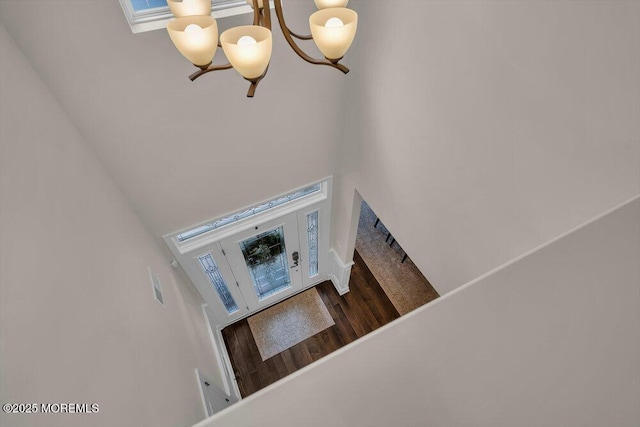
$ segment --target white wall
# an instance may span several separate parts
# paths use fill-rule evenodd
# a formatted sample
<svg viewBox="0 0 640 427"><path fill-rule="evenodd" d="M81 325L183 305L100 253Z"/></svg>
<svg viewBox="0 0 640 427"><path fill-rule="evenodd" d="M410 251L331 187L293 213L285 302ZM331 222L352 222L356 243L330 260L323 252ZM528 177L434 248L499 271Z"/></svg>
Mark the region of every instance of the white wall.
<svg viewBox="0 0 640 427"><path fill-rule="evenodd" d="M0 19L28 60L41 75L46 85L94 150L143 221L156 237L223 215L329 176L333 171L337 129L335 125L340 109L343 85L355 79L329 67L309 65L292 51L278 30L274 30L273 55L267 77L259 84L255 98L246 98L249 83L233 70L210 73L192 82L187 77L196 70L174 47L165 29L132 35L118 1L108 0L77 1L73 0L0 0ZM302 33L308 32L308 16L315 6L312 0L285 2L287 22L293 30ZM252 23L250 14L218 20L220 32L232 26ZM305 49L313 55L314 42L303 42ZM219 50L214 61L224 63L224 54Z"/></svg>
<svg viewBox="0 0 640 427"><path fill-rule="evenodd" d="M0 424L15 426L188 426L204 417L194 370L198 366L212 381L221 382L201 309L202 300L169 266L154 238L148 233L96 157L14 44L4 27L0 26L0 249L0 392L2 403L98 403L100 412L89 415L17 415L0 413ZM153 299L147 266L158 272L164 287L166 307L162 307Z"/></svg>
<svg viewBox="0 0 640 427"><path fill-rule="evenodd" d="M640 422L640 284L640 198L514 262L393 322L250 397L197 426L339 426L527 427L564 426L568 427L637 426Z"/></svg>
<svg viewBox="0 0 640 427"><path fill-rule="evenodd" d="M528 2L356 1L350 3L360 14L358 33L348 60L355 62L347 89L340 171L336 179L333 244L344 261L351 259L349 225L354 188L359 191L441 295L640 192L640 3L636 1L596 2Z"/></svg>

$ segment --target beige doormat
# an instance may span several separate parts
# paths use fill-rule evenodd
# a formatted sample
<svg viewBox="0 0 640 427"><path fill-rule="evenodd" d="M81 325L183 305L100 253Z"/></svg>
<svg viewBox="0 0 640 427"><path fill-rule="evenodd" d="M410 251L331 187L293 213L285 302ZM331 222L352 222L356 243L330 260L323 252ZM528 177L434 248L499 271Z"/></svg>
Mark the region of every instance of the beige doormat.
<svg viewBox="0 0 640 427"><path fill-rule="evenodd" d="M316 289L312 288L302 293L290 298L248 318L248 322L263 361L295 345L335 324L333 320Z"/></svg>

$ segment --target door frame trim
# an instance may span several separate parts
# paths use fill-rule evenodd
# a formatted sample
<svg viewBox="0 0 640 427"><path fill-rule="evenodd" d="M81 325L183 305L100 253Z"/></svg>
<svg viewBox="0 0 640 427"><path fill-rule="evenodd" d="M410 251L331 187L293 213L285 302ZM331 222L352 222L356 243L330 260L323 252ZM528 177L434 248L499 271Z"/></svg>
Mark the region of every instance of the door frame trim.
<svg viewBox="0 0 640 427"><path fill-rule="evenodd" d="M205 419L211 416L209 413L206 402L206 399L204 394L204 390L202 386L201 379L201 374L204 379L205 377L201 373L198 367L193 370L195 371L196 379L198 383L198 387L200 391L201 402L203 406L204 411Z"/></svg>
<svg viewBox="0 0 640 427"><path fill-rule="evenodd" d="M319 181L300 187L302 189L315 184L321 184L320 191L241 220L236 223L227 225L211 231L182 243L179 248L176 236L184 231L173 232L162 237L165 242L186 274L189 280L206 302L210 304L210 309L218 308L219 296L214 294L208 287L200 289L204 284L193 282L200 272L196 272L189 263L189 257L193 257L199 251L203 250L208 246L219 245L221 240L263 224L293 213L298 214L298 231L300 244L304 245L305 238L300 233L300 213L316 207L320 213L319 225L324 231L320 233L319 248L319 260L320 268L318 274L309 278L307 272L302 271L302 287L296 294L329 279L332 268L332 257L329 252L330 245L332 207L332 191L333 177L330 176ZM225 327L254 313L249 312L231 320L215 315L216 321L211 327L221 326ZM274 300L271 304L261 307L260 311L294 294ZM234 276L232 282L226 283L228 287L232 287L236 281ZM224 276L226 282L230 280L232 276ZM223 271L226 265L217 265ZM190 227L184 230L193 229Z"/></svg>
<svg viewBox="0 0 640 427"><path fill-rule="evenodd" d="M206 224L233 214L233 212L225 214L199 224L193 225L171 233L164 235L163 239L174 255L183 255L205 246L266 222L273 220L290 213L296 212L308 206L330 199L333 177L330 176L323 179L298 188L289 192L284 193L285 195L310 186L316 184L321 184L321 188L320 192L311 194L238 221L207 232L201 235L183 242L177 241L177 236L195 227ZM244 208L248 209L262 203L258 202Z"/></svg>
<svg viewBox="0 0 640 427"><path fill-rule="evenodd" d="M230 365L225 366L225 361L218 341L216 340L210 318L206 310L209 304L205 303L201 306L207 329L213 349L214 355L216 359L218 369L221 374L224 390L227 394L231 395L232 390L229 384L231 380L235 380L229 373L234 371L228 369Z"/></svg>

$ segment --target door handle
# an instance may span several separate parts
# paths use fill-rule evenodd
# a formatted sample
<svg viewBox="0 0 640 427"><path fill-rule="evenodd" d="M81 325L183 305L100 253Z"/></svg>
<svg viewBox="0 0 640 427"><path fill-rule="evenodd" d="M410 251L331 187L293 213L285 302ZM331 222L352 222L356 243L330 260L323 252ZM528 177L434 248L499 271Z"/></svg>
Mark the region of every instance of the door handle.
<svg viewBox="0 0 640 427"><path fill-rule="evenodd" d="M294 268L298 266L299 262L299 253L300 252L296 251L292 253L292 259L294 263L294 265L290 268Z"/></svg>

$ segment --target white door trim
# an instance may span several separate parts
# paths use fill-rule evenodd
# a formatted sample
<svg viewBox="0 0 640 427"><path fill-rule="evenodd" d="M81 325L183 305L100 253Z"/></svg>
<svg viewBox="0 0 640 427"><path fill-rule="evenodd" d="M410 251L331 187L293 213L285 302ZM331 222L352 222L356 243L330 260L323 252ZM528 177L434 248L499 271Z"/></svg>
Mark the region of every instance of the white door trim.
<svg viewBox="0 0 640 427"><path fill-rule="evenodd" d="M210 416L206 401L205 392L202 386L201 379L201 374L198 368L195 368L196 381L197 381L200 392L201 402L203 406L204 414L205 418L208 418Z"/></svg>
<svg viewBox="0 0 640 427"><path fill-rule="evenodd" d="M188 231L223 218L235 214L232 212L194 226L190 226L169 234L162 236L165 242L176 256L187 253L217 241L221 240L238 233L278 218L290 213L296 212L308 206L330 199L331 190L333 178L328 176L327 178L301 187L286 194L317 184L321 184L321 191L303 197L253 215L249 217L205 233L201 235L182 242L178 241L177 236ZM265 202L260 202L239 210L249 209Z"/></svg>
<svg viewBox="0 0 640 427"><path fill-rule="evenodd" d="M330 249L331 259L331 272L329 273L329 277L340 296L349 292L349 282L351 270L355 263L351 261L345 264L341 260L334 248Z"/></svg>
<svg viewBox="0 0 640 427"><path fill-rule="evenodd" d="M237 280L226 258L222 263L222 249L221 242L228 237L274 221L289 214L297 214L299 252L301 256L302 287L294 293L280 296L260 306L258 310L264 309L302 290L328 279L333 270L332 257L329 252L331 216L332 176L322 180L299 188L301 189L320 184L321 190L283 204L205 233L182 242L177 241L177 235L195 228L191 227L163 236L165 242L198 291L209 305L209 312L217 323L212 327L223 327L253 314L254 310L249 311L247 304L241 304L246 298L236 284ZM229 290L242 312L236 312L228 315L219 297L197 261L197 257L210 251ZM315 210L319 211L318 222L319 231L318 254L319 267L317 276L309 277L307 221L306 214ZM235 298L238 292L242 298ZM216 248L221 251L217 254Z"/></svg>
<svg viewBox="0 0 640 427"><path fill-rule="evenodd" d="M221 374L224 390L227 394L239 400L242 399L237 383L229 355L226 349L220 326L215 326L215 331L210 317L207 311L207 305L206 303L202 305L203 314L206 322L210 340L213 348L216 359L218 369Z"/></svg>

